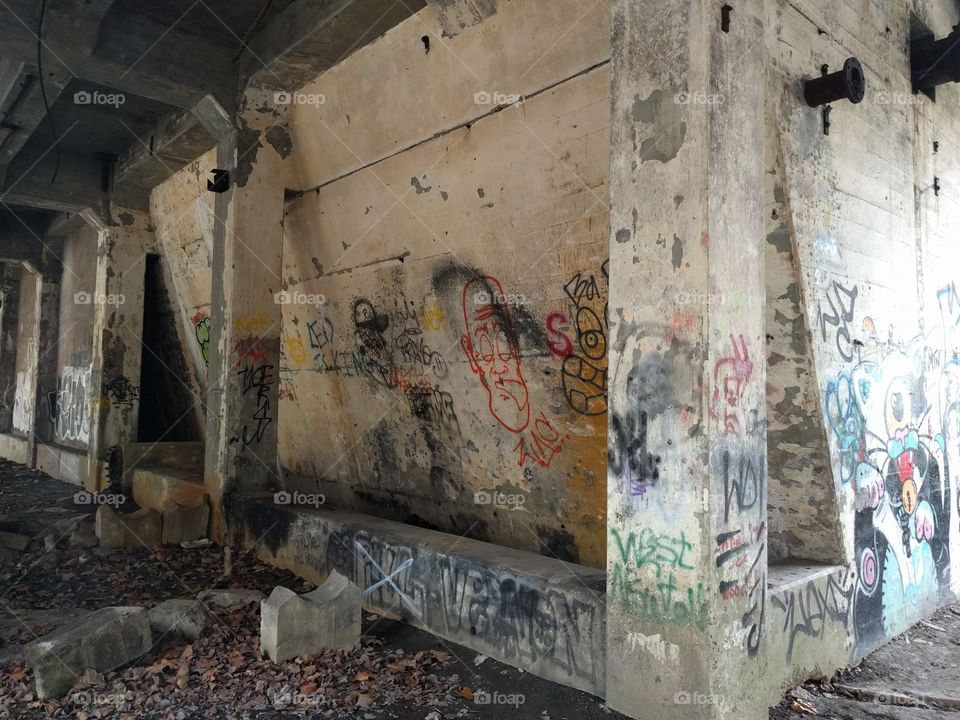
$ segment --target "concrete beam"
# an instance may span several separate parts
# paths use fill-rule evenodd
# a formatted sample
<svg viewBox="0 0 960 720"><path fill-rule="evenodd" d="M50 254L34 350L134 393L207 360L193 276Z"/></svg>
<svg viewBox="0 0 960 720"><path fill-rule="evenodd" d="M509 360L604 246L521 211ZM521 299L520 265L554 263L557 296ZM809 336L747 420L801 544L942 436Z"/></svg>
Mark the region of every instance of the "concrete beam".
<svg viewBox="0 0 960 720"><path fill-rule="evenodd" d="M5 123L9 109L16 100L19 95L23 80L24 63L4 57L0 59L0 119Z"/></svg>
<svg viewBox="0 0 960 720"><path fill-rule="evenodd" d="M25 65L22 81L19 85L19 94L13 99L3 125L10 132L0 145L0 166L8 165L20 151L46 117L46 110L43 99L39 78L26 70ZM70 80L70 75L62 73L47 73L45 84L47 96L51 104L57 99Z"/></svg>
<svg viewBox="0 0 960 720"><path fill-rule="evenodd" d="M251 83L270 88L292 91L304 85L354 51L362 47L426 6L425 0L411 0L401 3L390 0L296 0L252 39L240 59L241 87Z"/></svg>
<svg viewBox="0 0 960 720"><path fill-rule="evenodd" d="M192 108L178 111L162 118L150 135L131 145L118 161L113 177L114 191L130 187L140 188L148 191L164 181L174 173L217 145L218 138L232 129L233 125L227 114L212 96L207 96Z"/></svg>
<svg viewBox="0 0 960 720"><path fill-rule="evenodd" d="M46 36L64 39L79 53L88 56L92 55L99 41L101 25L109 10L114 4L116 0L56 0L48 5L44 26Z"/></svg>
<svg viewBox="0 0 960 720"><path fill-rule="evenodd" d="M127 16L107 17L99 28L101 36L110 38L110 43L98 42L97 54L87 55L84 47L75 46L71 38L60 38L45 29L44 48L45 69L65 71L73 76L178 107L190 107L211 92L225 102L236 95L236 76L229 51L182 30L154 27L146 20ZM0 8L0 44L6 57L32 65L36 63L36 32L39 4L29 0L7 0Z"/></svg>
<svg viewBox="0 0 960 720"><path fill-rule="evenodd" d="M80 230L88 225L87 220L79 213L62 212L55 217L47 229L47 238L54 238L59 239L64 238Z"/></svg>
<svg viewBox="0 0 960 720"><path fill-rule="evenodd" d="M17 205L64 212L78 213L87 209L93 209L104 217L108 217L108 195L104 187L104 168L102 163L92 158L68 154L63 154L56 182L51 185L56 158L56 154L48 149L39 159L21 154L10 164L0 184L0 202L9 205Z"/></svg>

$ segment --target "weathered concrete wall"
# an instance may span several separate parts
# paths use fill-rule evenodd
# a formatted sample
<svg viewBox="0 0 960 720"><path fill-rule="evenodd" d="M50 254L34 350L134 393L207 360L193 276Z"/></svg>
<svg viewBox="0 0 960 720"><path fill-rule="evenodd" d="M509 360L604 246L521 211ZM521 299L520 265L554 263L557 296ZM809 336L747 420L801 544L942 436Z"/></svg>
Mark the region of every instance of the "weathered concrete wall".
<svg viewBox="0 0 960 720"><path fill-rule="evenodd" d="M958 341L954 329L960 320L955 232L960 216L954 184L960 158L960 122L953 111L960 95L954 86L938 87L936 102L911 92L908 45L912 13L939 38L949 33L958 18L955 3L918 0L910 3L821 4L776 2L767 4L767 42L772 68L769 78L768 122L776 136L768 162L775 221L768 225L768 256L778 265L791 256L796 276L767 291L779 304L768 317L771 382L768 405L781 411L780 442L808 441L796 454L792 444L771 453L770 524L782 538L784 550L795 557L830 559L845 566L787 615L785 601L771 602L771 647L787 640L787 664L800 653L835 658L838 646L856 658L904 629L956 592L960 551L960 461ZM837 70L850 55L858 56L866 72L867 96L862 104L834 103L829 136L823 134L821 113L803 105L801 80L817 75L823 62ZM829 447L829 466L814 449L825 434ZM780 475L773 457L794 456ZM789 354L779 349L797 337ZM819 412L810 413L812 390ZM789 373L772 369L789 363ZM771 669L778 659L771 649Z"/></svg>
<svg viewBox="0 0 960 720"><path fill-rule="evenodd" d="M92 405L90 367L93 346L94 298L96 279L97 249L97 231L87 226L66 239L64 245L64 267L60 300L60 339L57 364L58 388L55 402L56 416L50 419L55 425L54 436L55 442L85 450L89 438L90 414Z"/></svg>
<svg viewBox="0 0 960 720"><path fill-rule="evenodd" d="M207 390L207 372L210 356L211 259L213 244L214 212L214 195L207 190L206 184L216 163L216 151L212 150L175 174L151 193L151 217L162 256L164 284L179 300L177 311L177 330L191 374L181 379L196 394L201 395Z"/></svg>
<svg viewBox="0 0 960 720"><path fill-rule="evenodd" d="M303 89L292 113L292 156L304 194L288 202L284 246L283 354L281 363L280 456L291 486L322 489L331 503L590 565L599 565L603 558L606 436L606 326L609 134L609 15L606 7L563 2L505 4L479 27L445 40L435 11L428 8ZM524 103L493 112L508 96L525 96ZM554 38L575 23L577 28L560 44ZM427 53L421 38L426 33L435 39Z"/></svg>

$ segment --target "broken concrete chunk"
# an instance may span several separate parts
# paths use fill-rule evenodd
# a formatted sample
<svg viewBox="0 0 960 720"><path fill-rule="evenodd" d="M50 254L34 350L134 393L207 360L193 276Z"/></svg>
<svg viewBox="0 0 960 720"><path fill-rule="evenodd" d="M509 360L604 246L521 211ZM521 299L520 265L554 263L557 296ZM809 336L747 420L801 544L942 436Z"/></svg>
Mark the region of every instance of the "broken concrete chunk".
<svg viewBox="0 0 960 720"><path fill-rule="evenodd" d="M352 649L359 642L361 625L361 589L334 570L322 585L312 592L300 595L284 587L277 587L261 605L261 649L276 663L295 657L315 655L331 648Z"/></svg>
<svg viewBox="0 0 960 720"><path fill-rule="evenodd" d="M79 546L85 548L92 548L97 546L99 541L96 532L94 519L90 518L84 518L75 524L69 536L69 546Z"/></svg>
<svg viewBox="0 0 960 720"><path fill-rule="evenodd" d="M196 640L211 621L209 613L201 602L196 599L170 599L148 610L148 617L151 629L158 634L178 633Z"/></svg>
<svg viewBox="0 0 960 720"><path fill-rule="evenodd" d="M159 545L161 538L161 516L155 511L142 508L132 513L118 513L107 505L100 505L96 515L96 533L101 547L108 548L137 547L153 547Z"/></svg>
<svg viewBox="0 0 960 720"><path fill-rule="evenodd" d="M170 545L199 540L207 537L207 532L209 516L209 506L205 503L191 508L183 507L163 512L162 544Z"/></svg>
<svg viewBox="0 0 960 720"><path fill-rule="evenodd" d="M88 669L105 672L115 669L144 655L152 646L151 632L146 611L140 607L110 607L96 611L80 624L30 643L25 649L26 662L34 671L37 694L40 699L62 697L71 689L75 681Z"/></svg>
<svg viewBox="0 0 960 720"><path fill-rule="evenodd" d="M262 601L264 594L258 590L242 589L212 589L200 592L197 597L200 601L206 605L211 605L226 608L244 604Z"/></svg>
<svg viewBox="0 0 960 720"><path fill-rule="evenodd" d="M4 547L11 550L19 552L25 551L32 539L28 536L17 533L5 531L0 531L0 546Z"/></svg>

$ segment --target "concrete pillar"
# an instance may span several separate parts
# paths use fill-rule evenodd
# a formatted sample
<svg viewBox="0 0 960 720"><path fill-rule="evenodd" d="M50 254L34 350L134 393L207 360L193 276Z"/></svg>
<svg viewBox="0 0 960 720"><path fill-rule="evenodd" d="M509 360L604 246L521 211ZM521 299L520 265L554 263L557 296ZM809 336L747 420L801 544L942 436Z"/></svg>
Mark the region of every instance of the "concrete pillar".
<svg viewBox="0 0 960 720"><path fill-rule="evenodd" d="M31 264L25 262L21 274L20 306L18 332L17 384L13 427L15 434L27 436L26 460L28 464L33 464L32 439L34 433L35 409L37 386L37 370L39 359L39 305L42 276Z"/></svg>
<svg viewBox="0 0 960 720"><path fill-rule="evenodd" d="M609 470L608 474L607 701L611 708L637 718L766 718L763 653L766 600L765 391L763 233L764 30L761 0L740 0L726 22L720 3L704 0L613 0L610 318Z"/></svg>
<svg viewBox="0 0 960 720"><path fill-rule="evenodd" d="M38 340L37 345L37 374L34 404L33 432L29 437L28 455L32 466L36 467L36 448L38 443L49 443L54 442L55 417L51 412L51 396L55 400L57 389L57 366L59 346L59 315L61 278L59 273L55 276L43 276L38 280L37 295Z"/></svg>
<svg viewBox="0 0 960 720"><path fill-rule="evenodd" d="M91 373L91 424L89 436L87 489L91 491L107 486L106 463L110 449L136 440L138 419L146 254L154 245L154 235L147 213L117 210L118 224L103 225L99 230L97 270L94 294L77 298L73 301L91 302L95 305Z"/></svg>
<svg viewBox="0 0 960 720"><path fill-rule="evenodd" d="M230 189L216 197L213 261L213 293L211 315L211 346L205 480L212 501L212 535L221 541L228 537L223 515L233 493L269 489L275 486L277 470L277 422L281 308L276 295L282 291L281 266L285 179L284 159L289 150L289 137L272 92L248 91L240 107L237 129L224 135L218 147L218 167L230 171Z"/></svg>
<svg viewBox="0 0 960 720"><path fill-rule="evenodd" d="M13 424L13 414L16 390L17 341L19 316L21 266L13 263L4 263L0 277L0 292L2 299L0 306L0 389L3 393L0 403L0 432L10 432Z"/></svg>

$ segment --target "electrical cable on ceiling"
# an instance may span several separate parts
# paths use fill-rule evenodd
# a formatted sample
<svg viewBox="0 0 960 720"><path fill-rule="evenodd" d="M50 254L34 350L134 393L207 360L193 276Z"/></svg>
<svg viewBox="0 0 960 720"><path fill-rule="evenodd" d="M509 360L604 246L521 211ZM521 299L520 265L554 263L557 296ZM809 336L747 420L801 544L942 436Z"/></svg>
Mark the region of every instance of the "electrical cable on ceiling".
<svg viewBox="0 0 960 720"><path fill-rule="evenodd" d="M51 186L55 183L59 173L61 162L60 139L55 126L51 112L47 94L45 88L42 58L42 48L43 26L47 4L47 0L41 0L41 7L37 33L37 61L39 78L41 93L44 104L47 119L54 139L56 155L55 167L51 180Z"/></svg>

